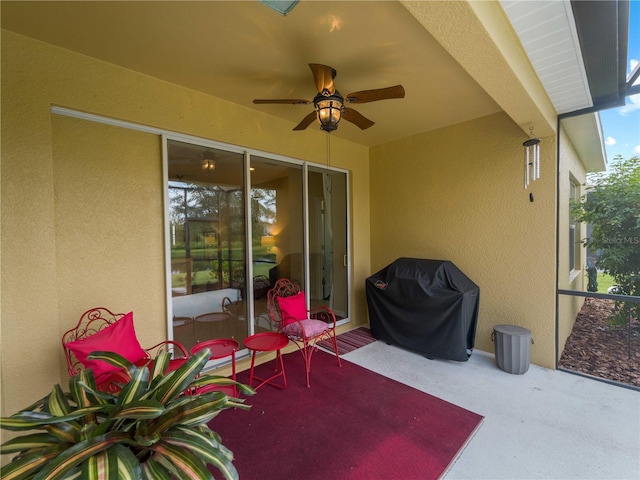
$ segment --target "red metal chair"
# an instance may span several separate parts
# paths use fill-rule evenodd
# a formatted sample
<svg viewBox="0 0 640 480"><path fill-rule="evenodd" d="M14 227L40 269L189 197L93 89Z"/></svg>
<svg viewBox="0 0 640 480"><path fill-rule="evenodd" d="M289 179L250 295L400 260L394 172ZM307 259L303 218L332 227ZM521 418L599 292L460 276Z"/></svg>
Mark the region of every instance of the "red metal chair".
<svg viewBox="0 0 640 480"><path fill-rule="evenodd" d="M88 354L95 350L112 351L120 354L136 365L142 365L148 362L163 350L171 352L172 356L168 371L174 370L188 358L188 353L185 347L174 341L164 341L147 349L141 348L133 330L133 316L131 312L127 314L114 313L103 307L96 307L85 312L81 317L77 325L63 334L62 343L68 367L69 375L73 376L85 368L93 368L96 381L99 390L115 392L119 390L121 384L128 381L127 375L122 372L115 371L104 363L85 359Z"/></svg>
<svg viewBox="0 0 640 480"><path fill-rule="evenodd" d="M312 355L317 348L317 343L326 340L332 341L339 367L342 364L339 356L335 331L336 325L336 318L334 313L328 306L318 306L311 310L307 309L304 294L298 285L288 279L283 278L278 280L268 293L267 298L269 313L271 320L279 332L285 335L296 344L302 355L305 363L306 379L306 386L310 387L310 370Z"/></svg>

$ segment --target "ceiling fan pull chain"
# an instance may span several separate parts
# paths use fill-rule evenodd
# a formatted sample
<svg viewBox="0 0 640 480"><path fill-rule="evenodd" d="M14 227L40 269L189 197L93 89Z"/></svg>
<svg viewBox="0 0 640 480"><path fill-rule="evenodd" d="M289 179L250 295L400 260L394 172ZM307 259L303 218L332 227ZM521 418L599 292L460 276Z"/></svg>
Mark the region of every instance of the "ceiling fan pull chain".
<svg viewBox="0 0 640 480"><path fill-rule="evenodd" d="M327 169L327 174L331 173L330 172L330 148L331 142L330 140L331 136L331 132L327 132L326 140L327 148L327 157L326 161Z"/></svg>

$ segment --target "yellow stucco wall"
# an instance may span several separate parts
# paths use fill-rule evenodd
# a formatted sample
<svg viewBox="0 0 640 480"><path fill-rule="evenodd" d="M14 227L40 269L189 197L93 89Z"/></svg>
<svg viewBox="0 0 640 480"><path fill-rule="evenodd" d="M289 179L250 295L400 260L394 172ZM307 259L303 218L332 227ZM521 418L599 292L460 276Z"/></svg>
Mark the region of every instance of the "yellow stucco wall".
<svg viewBox="0 0 640 480"><path fill-rule="evenodd" d="M371 154L371 213L372 271L376 271L400 256L451 260L480 287L480 311L475 348L494 353L490 337L495 324L513 324L530 329L535 342L531 351L532 363L555 369L555 240L556 187L555 178L556 141L554 136L542 138L541 147L541 177L526 192L523 188L523 141L528 138L506 114L501 113L372 148ZM534 193L534 202L529 201L529 191Z"/></svg>
<svg viewBox="0 0 640 480"><path fill-rule="evenodd" d="M581 248L581 267L579 271L569 272L569 214L570 178L582 187L586 182L586 170L579 158L573 144L567 136L565 131L561 128L559 149L560 155L558 182L559 199L558 244L558 287L565 290L586 291L586 248ZM575 322L576 317L584 302L584 297L558 295L558 352L559 358ZM586 237L586 227L583 223L577 227L577 234L581 240Z"/></svg>
<svg viewBox="0 0 640 480"><path fill-rule="evenodd" d="M2 226L0 304L2 308L1 341L2 368L1 415L11 414L49 392L53 384L66 381L66 370L60 340L62 333L73 326L83 311L98 304L120 310L133 309L141 342L144 346L166 337L162 224L162 186L159 137L52 115L50 106L55 105L323 164L326 160L326 136L318 130L291 132L292 124L192 91L3 30L2 35ZM369 273L370 232L368 148L334 138L331 143L331 165L352 171L351 182L353 274L352 311L353 324L366 322L364 280ZM90 139L100 137L102 152Z"/></svg>
<svg viewBox="0 0 640 480"><path fill-rule="evenodd" d="M52 128L54 201L57 292L61 327L71 328L70 322L90 306L102 306L125 313L133 310L136 330L143 346L149 347L166 339L166 328L159 320L166 320L166 308L164 274L164 227L161 143L159 136L57 115L51 117Z"/></svg>

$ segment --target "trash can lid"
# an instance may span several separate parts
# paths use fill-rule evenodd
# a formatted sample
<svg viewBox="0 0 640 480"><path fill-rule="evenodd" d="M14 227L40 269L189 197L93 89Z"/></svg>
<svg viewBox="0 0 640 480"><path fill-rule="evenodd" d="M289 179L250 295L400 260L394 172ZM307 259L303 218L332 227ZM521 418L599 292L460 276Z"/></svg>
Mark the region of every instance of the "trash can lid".
<svg viewBox="0 0 640 480"><path fill-rule="evenodd" d="M525 328L513 325L495 325L493 329L497 332L514 336L523 336L531 334L530 330Z"/></svg>

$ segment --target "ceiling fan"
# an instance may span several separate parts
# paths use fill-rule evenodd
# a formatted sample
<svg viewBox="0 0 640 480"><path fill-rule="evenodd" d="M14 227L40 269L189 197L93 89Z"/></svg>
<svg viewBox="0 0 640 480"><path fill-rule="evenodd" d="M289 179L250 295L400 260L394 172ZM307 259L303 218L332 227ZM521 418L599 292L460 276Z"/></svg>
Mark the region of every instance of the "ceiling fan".
<svg viewBox="0 0 640 480"><path fill-rule="evenodd" d="M336 70L329 66L318 64L308 64L312 72L318 93L312 100L298 99L253 99L254 104L314 104L315 110L306 116L302 120L293 130L304 130L316 119L320 122L321 129L329 132L337 129L337 124L342 118L354 124L363 130L371 127L375 123L364 116L354 109L344 106L349 103L358 104L388 99L404 98L405 92L402 85L397 85L385 88L357 91L343 97L335 88L334 81L336 74Z"/></svg>

